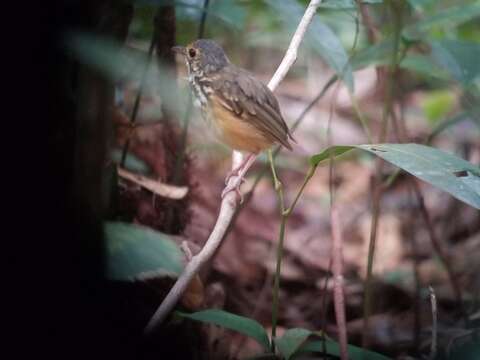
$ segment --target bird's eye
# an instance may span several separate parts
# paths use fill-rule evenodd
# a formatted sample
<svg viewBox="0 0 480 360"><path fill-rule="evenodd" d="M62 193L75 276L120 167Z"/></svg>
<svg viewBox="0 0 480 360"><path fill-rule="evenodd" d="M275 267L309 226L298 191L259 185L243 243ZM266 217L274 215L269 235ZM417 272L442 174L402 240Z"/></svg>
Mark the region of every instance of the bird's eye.
<svg viewBox="0 0 480 360"><path fill-rule="evenodd" d="M192 48L191 47L188 51L189 56L192 58L194 58L196 54L196 50Z"/></svg>

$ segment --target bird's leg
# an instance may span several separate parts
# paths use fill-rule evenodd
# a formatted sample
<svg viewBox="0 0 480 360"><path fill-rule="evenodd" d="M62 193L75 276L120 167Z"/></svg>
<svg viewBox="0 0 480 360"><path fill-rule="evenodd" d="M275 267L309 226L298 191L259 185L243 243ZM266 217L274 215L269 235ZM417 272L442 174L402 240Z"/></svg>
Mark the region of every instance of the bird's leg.
<svg viewBox="0 0 480 360"><path fill-rule="evenodd" d="M236 168L229 173L226 180L227 184L222 193L222 198L229 192L233 190L239 195L242 203L243 198L240 192L240 186L244 181L244 176L248 170L257 158L257 154L252 153L247 156L241 164L241 165ZM234 179L231 178L234 177Z"/></svg>
<svg viewBox="0 0 480 360"><path fill-rule="evenodd" d="M251 157L254 157L254 159L256 158L256 154L251 153L244 157L244 158L241 164L235 168L230 171L229 172L226 177L225 180L225 185L227 185L232 177L238 177L239 174L243 167L250 161ZM251 165L251 163L247 168L247 170Z"/></svg>

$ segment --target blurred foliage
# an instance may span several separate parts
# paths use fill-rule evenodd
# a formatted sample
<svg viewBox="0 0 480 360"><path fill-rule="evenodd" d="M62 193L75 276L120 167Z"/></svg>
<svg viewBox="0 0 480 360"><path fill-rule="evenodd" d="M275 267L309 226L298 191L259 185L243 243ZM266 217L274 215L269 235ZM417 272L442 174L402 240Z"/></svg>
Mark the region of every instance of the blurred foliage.
<svg viewBox="0 0 480 360"><path fill-rule="evenodd" d="M105 240L105 244L107 255L106 274L109 279L118 280L130 281L140 276L153 272L157 273L162 272L170 274L179 274L183 268L181 251L173 241L167 235L143 226L120 222L108 222L104 224Z"/></svg>
<svg viewBox="0 0 480 360"><path fill-rule="evenodd" d="M269 355L275 358L272 353L268 353L271 348L271 343L266 330L263 326L256 321L252 319L216 309L211 309L192 313L174 312L179 317L210 324L214 324L238 332L255 340L267 353L258 358ZM299 355L306 353L323 353L336 357L340 356L340 347L338 343L326 336L321 340L315 340L315 337L322 337L321 332L316 332L301 328L294 328L286 330L282 336L274 340L282 359L292 359ZM388 360L388 358L377 353L354 346L348 345L347 350L350 358L354 360L370 359L373 360Z"/></svg>
<svg viewBox="0 0 480 360"><path fill-rule="evenodd" d="M176 87L172 87L171 84L176 82L175 76L167 67L153 66L148 66L149 60L146 52L136 48L122 46L113 40L92 35L85 33L71 33L68 37L68 49L74 57L83 63L88 65L102 73L115 84L121 84L127 82L131 82L139 85L142 81L145 71L144 91L153 93L158 91L163 97L163 103L170 113L176 114L178 118L184 114L183 106L187 98L185 91L179 91Z"/></svg>
<svg viewBox="0 0 480 360"><path fill-rule="evenodd" d="M421 106L422 106L426 119L433 125L439 120L440 120L447 116L449 112L451 112L455 103L455 95L451 91L447 90L439 90L437 91L433 91L426 95L422 102Z"/></svg>
<svg viewBox="0 0 480 360"><path fill-rule="evenodd" d="M370 44L366 34L366 28L359 18L359 2L354 0L324 0L308 31L305 43L300 49L298 65L305 55L319 57L341 78L351 92L355 91L354 72L369 67L390 66L394 45L390 3L402 4L402 30L398 58L401 74L414 77L416 84L421 84L423 98L419 102L425 124L431 128L430 140L446 128L467 121L480 122L480 0L362 0L363 5L367 6L373 23L378 27L378 38L375 44ZM221 43L234 63L254 62L259 53L277 55L274 60L278 63L309 0L211 0L207 12L206 38L212 38ZM136 7L126 48L108 39L95 37L88 34L70 34L66 41L71 54L81 62L96 69L117 84L128 81L139 84L148 63L146 52L153 32L153 19L157 6L176 6L177 43L186 44L196 39L205 0L131 0ZM354 148L361 149L384 159L475 207L480 208L480 174L477 167L453 155L428 147L412 144L379 144L381 145L338 146L332 147L312 157L311 162L315 165L334 156L341 155ZM131 224L119 223L107 223L105 227L109 277L116 279L131 279L145 272L163 270L176 273L181 271L181 253L166 235ZM183 317L224 326L252 337L268 351L271 345L264 328L253 320L216 310L209 310L193 314L178 314ZM168 70L151 66L147 73L146 89L152 91L160 90L164 96L162 102L178 118L182 118L187 97L173 90L172 84L175 80ZM293 357L296 351L319 351L321 342L305 342L312 333L304 329L291 329L276 343L286 358ZM148 168L139 160L129 156L126 163L129 168L139 172L148 172ZM326 348L330 354L338 355L338 345L331 341ZM363 355L363 349L351 347L352 359ZM273 73L277 65L270 62L267 69ZM465 358L475 351L462 349ZM479 127L471 126L477 133Z"/></svg>

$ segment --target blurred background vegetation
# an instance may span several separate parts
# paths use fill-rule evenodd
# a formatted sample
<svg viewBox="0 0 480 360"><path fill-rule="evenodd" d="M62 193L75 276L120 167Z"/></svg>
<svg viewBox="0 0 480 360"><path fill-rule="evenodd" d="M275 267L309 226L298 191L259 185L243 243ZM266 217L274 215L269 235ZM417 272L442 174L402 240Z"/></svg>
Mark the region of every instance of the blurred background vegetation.
<svg viewBox="0 0 480 360"><path fill-rule="evenodd" d="M84 335L85 346L76 355L150 359L165 357L201 359L245 358L261 352L257 344L236 333L175 318L149 340L142 337L143 328L186 262L178 247L184 241L194 254L204 243L216 219L224 177L230 165L230 151L214 140L195 107L191 107L185 65L170 52L171 45L186 45L202 35L221 43L232 62L247 69L266 84L280 63L308 1L298 0L174 0L100 1L67 1L56 7L49 82L49 142L57 181L52 186L59 205L56 216L67 225L65 232L58 231L58 241L49 243L57 265L62 267L62 280L80 297L55 297L54 307L61 313L50 326L58 330L74 308L78 308L71 334L60 334L64 344L77 343ZM331 245L329 216L332 185L343 228L347 325L349 343L397 358L425 358L431 346L431 309L426 297L429 284L435 288L439 304L439 359L478 359L480 222L479 210L421 182L413 188L408 177L389 165L379 166L368 154L355 153L336 163L334 174L326 167L319 169L307 187L289 223L286 237L279 322L280 332L297 327L324 332L335 340L338 332L333 312L330 259ZM293 66L275 93L289 127L299 122L295 136L304 149L291 153L281 152L277 160L287 199L293 199L307 169L308 158L331 145L352 145L372 142L428 144L452 153L478 167L480 160L480 0L323 0ZM243 188L257 190L247 200L213 262L202 272L178 308L190 311L208 308L222 309L257 320L264 328L271 326L271 286L279 221L276 198L269 176L261 176L266 160L261 156ZM368 241L375 216L379 219L372 297L369 344L362 343ZM160 195L118 174L117 168L121 164L129 171L189 193L179 198ZM443 249L440 253L432 239L431 229ZM431 225L421 217L423 203ZM331 352L316 358L339 358ZM78 271L80 282L72 282L71 276ZM49 288L54 295L59 291L55 282ZM379 187L384 193L376 200Z"/></svg>

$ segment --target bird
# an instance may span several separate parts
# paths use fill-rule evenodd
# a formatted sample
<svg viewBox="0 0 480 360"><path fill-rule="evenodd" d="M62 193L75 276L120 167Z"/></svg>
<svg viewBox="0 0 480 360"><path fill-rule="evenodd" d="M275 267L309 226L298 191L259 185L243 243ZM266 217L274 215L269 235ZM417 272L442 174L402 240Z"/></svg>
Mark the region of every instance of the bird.
<svg viewBox="0 0 480 360"><path fill-rule="evenodd" d="M242 163L228 174L225 181L226 186L222 193L222 198L229 192L234 190L241 196L239 188L247 171L260 153L277 143L292 151L291 141L296 142L291 133L281 113L278 101L270 89L250 72L231 63L222 47L212 39L199 39L185 46L174 46L171 50L183 56L188 72L188 80L193 94L200 104L202 116L213 130L218 140L234 150L246 153ZM229 181L232 176L240 176L240 181L231 185Z"/></svg>

